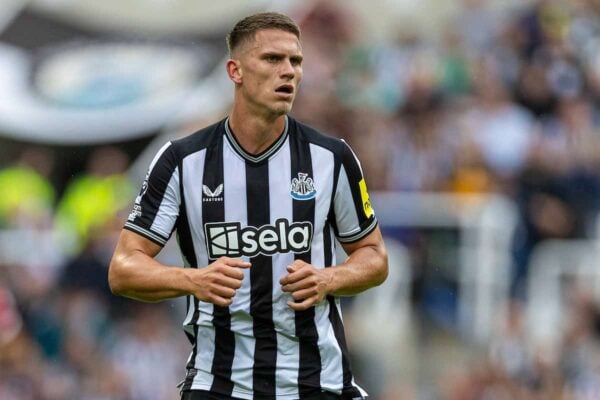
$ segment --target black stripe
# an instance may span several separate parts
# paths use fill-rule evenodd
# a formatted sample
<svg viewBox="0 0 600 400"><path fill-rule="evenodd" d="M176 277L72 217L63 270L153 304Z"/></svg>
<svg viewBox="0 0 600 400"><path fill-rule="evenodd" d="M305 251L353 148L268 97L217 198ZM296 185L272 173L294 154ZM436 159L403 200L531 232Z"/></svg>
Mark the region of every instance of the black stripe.
<svg viewBox="0 0 600 400"><path fill-rule="evenodd" d="M329 318L342 353L343 386L343 398L352 398L361 397L360 391L352 385L352 378L353 380L349 359L349 355L342 321L337 308L334 296L328 295L327 299L330 309Z"/></svg>
<svg viewBox="0 0 600 400"><path fill-rule="evenodd" d="M181 400L241 400L230 396L226 396L222 394L217 394L202 390L195 390L183 389L182 392Z"/></svg>
<svg viewBox="0 0 600 400"><path fill-rule="evenodd" d="M176 222L177 236L178 242L182 255L189 266L194 268L198 268L198 263L192 237L189 219L187 213L186 201L183 186L183 173L180 165L179 173L180 189L180 197L181 201L178 219Z"/></svg>
<svg viewBox="0 0 600 400"><path fill-rule="evenodd" d="M168 240L168 237L164 237L161 235L148 229L143 228L135 224L130 222L126 222L122 229L128 230L132 232L142 236L158 245L162 247L165 245Z"/></svg>
<svg viewBox="0 0 600 400"><path fill-rule="evenodd" d="M351 399L355 398L362 397L359 390L352 386L352 374L350 366L349 357L342 320L339 315L335 302L334 296L328 296L328 300L330 308L329 318L342 353L343 383L343 398L347 398ZM324 260L327 267L332 266L335 249L335 242L332 241L330 224L326 223L323 228L324 248Z"/></svg>
<svg viewBox="0 0 600 400"><path fill-rule="evenodd" d="M188 265L192 268L198 268L198 263L192 238L191 230L187 213L185 194L183 187L183 173L182 162L179 166L180 197L181 201L179 215L176 224L178 243L183 257ZM186 301L187 311L192 300L194 304L194 314L190 322L193 328L193 334L189 334L186 330L186 335L192 344L192 351L190 359L186 367L188 374L183 388L191 387L192 382L195 374L189 372L195 369L195 361L197 353L197 334L198 328L197 323L199 316L198 300L192 296L187 296Z"/></svg>
<svg viewBox="0 0 600 400"><path fill-rule="evenodd" d="M250 269L251 293L250 313L253 318L253 331L255 338L255 347L253 377L253 388L255 396L271 397L276 395L275 380L277 352L277 339L273 320L272 297L273 276L272 267L272 258L258 253L258 255L249 259L252 265ZM246 160L246 186L248 225L257 228L270 223L269 180L268 162L256 164Z"/></svg>
<svg viewBox="0 0 600 400"><path fill-rule="evenodd" d="M328 216L328 221L333 229L335 234L337 235L339 231L337 225L335 214L335 197L337 189L339 182L339 177L341 169L341 159L335 156L334 161L333 183L332 188L330 206Z"/></svg>
<svg viewBox="0 0 600 400"><path fill-rule="evenodd" d="M188 265L192 268L197 268L198 264L191 234L191 231L187 214L186 202L183 187L183 172L180 164L179 172L180 188L180 194L181 202L179 215L176 223L178 243L183 257ZM186 332L188 338L192 344L192 352L191 357L186 367L189 370L195 368L195 360L197 353L197 345L196 341L197 335L197 321L199 316L198 301L194 296L187 296L186 307L189 308L191 298L193 298L194 304L194 314L190 322L193 327L193 336Z"/></svg>
<svg viewBox="0 0 600 400"><path fill-rule="evenodd" d="M355 156L350 147L346 144L344 147L344 151L342 157L343 166L347 176L350 190L351 191L357 217L358 217L359 226L364 227L367 220L374 218L374 215L369 218L365 215L359 185L359 183L363 177Z"/></svg>
<svg viewBox="0 0 600 400"><path fill-rule="evenodd" d="M335 247L332 244L331 231L330 226L327 220L323 228L323 237L324 259L325 267L329 267L332 266L333 258L333 252L335 251Z"/></svg>
<svg viewBox="0 0 600 400"><path fill-rule="evenodd" d="M199 306L198 299L192 296L187 296L186 301L187 309L189 310L190 299L192 299L194 306L194 313L190 322L190 326L192 324L193 334L191 334L187 331L185 331L186 335L188 339L192 344L192 349L191 356L186 366L187 371L195 368L195 360L197 355L198 347L197 341L198 333L198 327L197 322L199 318Z"/></svg>
<svg viewBox="0 0 600 400"><path fill-rule="evenodd" d="M231 318L228 307L213 305L213 324L215 331L215 348L211 372L214 376L211 391L221 394L230 395L233 389L233 384L231 380L232 367L235 348L235 339L231 328ZM217 144L207 148L205 157L204 170L202 181L198 181L198 185L205 185L212 191L224 183L223 158L223 135ZM203 194L202 210L203 224L225 221L224 201L204 201L205 195ZM209 263L216 261L209 258Z"/></svg>
<svg viewBox="0 0 600 400"><path fill-rule="evenodd" d="M186 377L183 382L181 389L182 392L191 390L193 383L193 381L198 371L194 368L190 368L188 367L186 371ZM196 329L195 328L197 334L197 327Z"/></svg>
<svg viewBox="0 0 600 400"><path fill-rule="evenodd" d="M315 307L295 313L295 319L296 335L299 339L299 360L298 383L300 399L305 398L309 392L320 386L321 360L318 344L318 333L315 323ZM313 179L312 160L309 143L300 139L298 135L290 135L291 178L298 178L300 173L307 174L309 179ZM314 227L315 223L315 198L307 200L293 200L293 222L310 222ZM311 263L311 250L307 252L293 255L295 259Z"/></svg>
<svg viewBox="0 0 600 400"><path fill-rule="evenodd" d="M172 145L169 145L157 159L152 169L146 177L139 194L141 198L140 204L142 212L141 216L136 216L132 222L136 225L143 227L149 230L155 219L169 183L176 167L179 165Z"/></svg>
<svg viewBox="0 0 600 400"><path fill-rule="evenodd" d="M346 244L354 243L359 241L373 232L378 225L378 221L373 217L369 220L368 220L360 226L360 231L352 235L346 236L338 236L338 239L341 243Z"/></svg>

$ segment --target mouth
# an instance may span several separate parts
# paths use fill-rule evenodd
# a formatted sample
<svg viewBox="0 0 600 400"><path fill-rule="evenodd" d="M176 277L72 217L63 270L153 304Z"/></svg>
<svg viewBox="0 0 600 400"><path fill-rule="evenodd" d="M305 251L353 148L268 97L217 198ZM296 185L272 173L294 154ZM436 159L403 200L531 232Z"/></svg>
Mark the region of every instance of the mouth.
<svg viewBox="0 0 600 400"><path fill-rule="evenodd" d="M292 95L294 91L294 86L290 84L284 84L279 86L275 89L276 94L277 93L283 95Z"/></svg>

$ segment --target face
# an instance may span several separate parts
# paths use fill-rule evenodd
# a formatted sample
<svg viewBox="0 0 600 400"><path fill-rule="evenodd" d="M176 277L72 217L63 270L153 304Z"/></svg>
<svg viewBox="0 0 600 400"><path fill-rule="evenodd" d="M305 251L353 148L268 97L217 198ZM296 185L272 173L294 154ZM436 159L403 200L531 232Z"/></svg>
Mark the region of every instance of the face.
<svg viewBox="0 0 600 400"><path fill-rule="evenodd" d="M244 44L236 52L233 59L228 62L228 69L231 79L236 83L237 97L236 101L243 101L251 112L268 117L287 114L291 110L302 76L302 52L298 38L293 34L285 31L273 29L256 31L254 39Z"/></svg>

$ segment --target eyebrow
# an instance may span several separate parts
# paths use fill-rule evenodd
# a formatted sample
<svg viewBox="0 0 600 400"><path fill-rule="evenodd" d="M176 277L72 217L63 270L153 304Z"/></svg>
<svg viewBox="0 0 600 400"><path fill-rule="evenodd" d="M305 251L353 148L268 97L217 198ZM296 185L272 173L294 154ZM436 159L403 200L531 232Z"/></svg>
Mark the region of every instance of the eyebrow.
<svg viewBox="0 0 600 400"><path fill-rule="evenodd" d="M279 52L273 51L268 51L266 52L261 54L260 57L262 58L275 57L280 58L284 58L288 55L287 54ZM303 61L304 57L302 55L298 54L294 54L289 56L290 59L296 61Z"/></svg>

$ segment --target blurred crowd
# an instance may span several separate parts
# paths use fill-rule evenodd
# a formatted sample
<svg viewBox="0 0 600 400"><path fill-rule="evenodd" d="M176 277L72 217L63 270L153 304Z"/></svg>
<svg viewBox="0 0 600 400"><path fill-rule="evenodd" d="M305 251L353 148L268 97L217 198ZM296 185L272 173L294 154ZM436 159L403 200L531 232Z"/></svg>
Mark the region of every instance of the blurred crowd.
<svg viewBox="0 0 600 400"><path fill-rule="evenodd" d="M305 77L295 115L343 138L352 144L362 161L371 190L473 193L501 193L517 201L523 221L515 247L516 266L514 291L519 295L531 249L543 239L585 237L594 229L600 189L600 4L593 0L563 1L541 0L514 8L495 8L480 0L465 0L462 10L436 40L401 31L382 43L365 43L354 34L352 17L331 8L307 19L304 33Z"/></svg>
<svg viewBox="0 0 600 400"><path fill-rule="evenodd" d="M544 239L592 238L600 206L600 4L597 0L533 1L512 8L494 7L483 0L464 0L460 10L438 35L421 35L400 29L385 40L366 42L355 27L359 18L338 2L320 2L303 20L304 79L292 116L349 142L361 159L370 190L414 192L499 193L515 201L521 216L514 240L510 314L493 340L473 363L453 370L424 389L369 388L378 399L538 399L583 400L600 398L600 312L592 297L573 286L561 346L550 350L530 347L522 321L528 265L533 248ZM116 238L138 188L126 175L131 160L116 147L99 147L90 157L85 172L69 181L59 196L48 178L55 161L43 148L26 148L18 161L0 171L0 186L7 189L0 198L0 228L9 231L30 227L49 233L35 248L22 248L27 241L1 244L5 253L0 269L0 399L86 399L161 400L178 398L175 384L182 379L187 349L185 337L179 327L184 309L175 303L144 305L112 296L107 285L107 267Z"/></svg>
<svg viewBox="0 0 600 400"><path fill-rule="evenodd" d="M126 173L129 163L128 156L117 147L98 147L90 156L85 170L69 182L58 200L55 189L46 178L53 164L44 148L32 147L26 149L16 163L0 172L0 182L10 189L0 203L0 219L3 230L0 237L2 258L0 265L0 399L58 400L63 399L177 399L176 383L181 379L187 349L185 338L178 326L184 306L180 304L147 305L112 296L108 286L107 269L118 235L137 190Z"/></svg>

